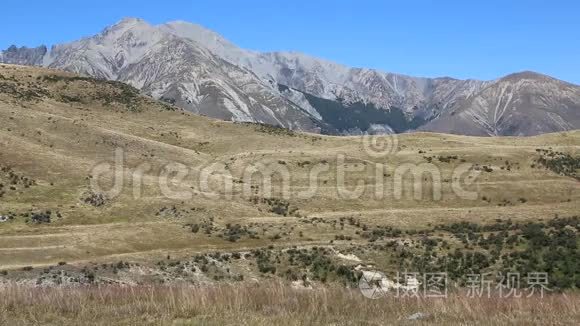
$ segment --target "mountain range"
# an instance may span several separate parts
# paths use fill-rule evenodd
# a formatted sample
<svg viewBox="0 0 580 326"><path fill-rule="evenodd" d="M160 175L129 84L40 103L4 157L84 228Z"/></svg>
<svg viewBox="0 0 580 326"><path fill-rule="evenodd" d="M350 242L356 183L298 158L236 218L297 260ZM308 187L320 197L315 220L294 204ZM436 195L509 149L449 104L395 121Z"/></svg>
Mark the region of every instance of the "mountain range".
<svg viewBox="0 0 580 326"><path fill-rule="evenodd" d="M533 72L519 72L491 81L415 77L363 68L353 68L295 52L259 52L242 49L216 33L198 25L179 21L154 26L141 19L128 18L104 29L101 33L69 43L33 48L11 46L0 53L0 63L41 66L68 71L101 79L120 81L134 86L143 93L195 113L225 120L271 124L295 130L342 135L370 133L398 133L419 130L481 136L525 136L580 128L580 86Z"/></svg>

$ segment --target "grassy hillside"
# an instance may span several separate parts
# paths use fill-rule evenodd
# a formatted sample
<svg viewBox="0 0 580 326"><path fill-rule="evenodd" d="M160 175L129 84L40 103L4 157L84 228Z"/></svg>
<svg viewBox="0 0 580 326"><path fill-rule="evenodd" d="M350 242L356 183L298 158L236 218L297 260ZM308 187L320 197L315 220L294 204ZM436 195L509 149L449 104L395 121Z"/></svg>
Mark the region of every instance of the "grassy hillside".
<svg viewBox="0 0 580 326"><path fill-rule="evenodd" d="M69 265L99 264L123 261L146 263L210 252L249 251L270 246L278 248L324 246L340 251L369 243L366 229L393 228L409 233L458 222L471 222L486 225L508 220L518 223L548 221L558 216L572 216L580 213L580 187L575 170L580 149L580 131L525 138L480 138L424 133L402 134L395 138L386 136L377 140L397 143L391 155L375 155L360 137L335 137L296 133L261 125L224 122L194 115L140 95L135 89L119 83L89 79L47 69L0 65L0 214L9 220L0 223L0 264L4 270L19 270L27 266L40 267L65 262ZM123 151L122 190L118 196L108 196L91 188L95 165L114 164L117 149ZM170 163L186 166L188 174L179 180L172 173L167 186L173 192L180 191L184 196L168 199L159 178ZM397 169L406 164L437 169L441 180L428 174L415 178L410 174L402 175L402 196L397 195ZM282 173L274 174L271 194L258 179L248 180L245 176L251 166L263 172L266 166ZM365 192L355 198L345 198L338 193L341 176L335 171L342 168L359 171L344 173L344 183L347 191L362 183ZM475 176L468 182L453 174L460 166L468 164ZM310 176L315 166L325 170L314 178L317 189L311 196L300 195L312 185ZM462 198L452 190L455 182L475 194L476 198ZM103 188L114 179L113 171L97 176ZM230 184L233 189L226 196L209 190L224 189L223 184ZM290 177L287 197L282 191L284 172ZM433 183L441 186L441 199L434 198ZM423 188L418 199L413 196L412 189L420 183ZM139 168L145 170L139 183L133 176ZM375 196L379 189L385 190L384 196ZM207 180L208 187L200 186L200 180ZM384 170L377 170L377 164L385 165ZM134 190L140 182L139 195Z"/></svg>

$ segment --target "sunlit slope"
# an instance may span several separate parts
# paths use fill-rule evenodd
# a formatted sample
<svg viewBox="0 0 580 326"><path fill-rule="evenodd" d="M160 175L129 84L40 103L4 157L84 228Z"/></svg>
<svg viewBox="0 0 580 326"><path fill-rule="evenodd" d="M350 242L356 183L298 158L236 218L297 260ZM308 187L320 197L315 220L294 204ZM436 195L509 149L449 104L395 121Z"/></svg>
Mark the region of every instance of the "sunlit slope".
<svg viewBox="0 0 580 326"><path fill-rule="evenodd" d="M278 245L325 243L334 238L336 231L330 224L318 225L303 222L314 216L331 220L354 216L371 225L391 225L403 228L421 228L427 225L459 220L492 221L496 219L543 219L580 212L580 183L573 177L547 169L536 161L544 155L538 149L578 156L580 148L580 131L526 138L482 138L423 133L386 136L368 142L356 137L348 138L296 133L258 125L230 123L193 115L140 95L137 91L123 84L89 79L47 69L2 65L0 69L0 207L0 215L14 217L0 224L0 264L8 266L39 265L61 261L104 260L121 255L147 257L174 252L265 246L278 234ZM224 225L263 225L264 237L233 243L219 236ZM96 177L101 188L108 189L115 178L116 170L123 181L118 196L102 195L90 186ZM188 224L212 225L209 233L191 233ZM477 171L468 182L457 170L466 165ZM123 167L96 175L94 167L115 166L116 158ZM272 191L268 192L259 173L272 175ZM374 141L388 143L386 154L375 146ZM454 185L475 196L460 195ZM187 172L182 178L175 169ZM49 221L42 217L49 210Z"/></svg>

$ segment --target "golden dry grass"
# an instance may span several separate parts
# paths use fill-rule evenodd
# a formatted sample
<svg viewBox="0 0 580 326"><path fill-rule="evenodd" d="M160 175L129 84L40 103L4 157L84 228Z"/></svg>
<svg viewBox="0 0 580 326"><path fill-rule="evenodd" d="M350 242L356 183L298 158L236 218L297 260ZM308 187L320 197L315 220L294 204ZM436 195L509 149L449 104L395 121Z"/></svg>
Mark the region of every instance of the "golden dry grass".
<svg viewBox="0 0 580 326"><path fill-rule="evenodd" d="M364 298L358 290L333 287L319 288L315 290L294 289L287 284L272 282L249 284L176 287L120 287L116 286L59 288L34 288L18 286L7 286L0 289L0 323L4 325L159 325L392 325L396 324L465 325L572 325L580 323L580 298L578 294L556 294L526 298L470 298L462 294L455 293L446 298L397 298L390 296L375 300ZM406 318L418 312L425 314L425 319L411 321Z"/></svg>
<svg viewBox="0 0 580 326"><path fill-rule="evenodd" d="M138 112L133 112L121 103L105 103L88 95L115 93L110 85L86 81L48 82L42 76L75 77L71 74L38 68L0 65L0 73L7 79L14 79L24 89L43 86L48 95L36 101L27 101L8 94L0 94L0 165L12 167L17 173L36 180L37 186L9 192L0 199L0 213L49 210L61 212L63 217L47 225L33 225L21 219L0 224L0 262L5 268L50 265L63 260L70 262L105 261L121 256L158 258L170 252L193 252L269 245L270 241L243 241L234 245L222 239L193 235L183 228L184 224L213 218L218 228L230 223L257 223L290 234L279 242L286 244L303 242L326 243L334 237L332 229L313 228L294 217L281 217L271 213L266 205L255 205L242 196L225 199L204 196L198 186L199 176L193 173L174 188L193 190L192 199L172 200L162 196L156 175L170 162L183 163L195 172L213 162L220 166L211 182L217 183L224 174L240 180L246 167L257 162L283 162L292 177L290 192L294 194L308 186L309 169L302 166L305 162L319 163L327 160L331 172L321 175L318 191L314 197L305 200L292 196L288 201L303 216L331 219L353 216L370 225L388 225L405 229L422 228L426 225L466 220L487 223L496 219L531 220L552 218L556 214L567 216L580 213L580 184L575 180L543 169L531 168L537 148L551 148L575 154L580 151L580 131L525 138L483 138L423 133L399 135L397 153L384 158L375 158L366 153L360 138L323 136L308 134L287 135L266 133L253 126L214 120L178 111L166 111L163 106L144 97L139 99ZM376 163L385 163L392 167L407 163L426 163L424 156L455 155L469 163L491 166L495 172L481 174L474 186L479 195L479 200L463 200L454 195L448 183L442 185L442 200L403 198L374 199L372 195L379 180L371 168ZM141 163L149 163L152 171L145 174L142 197L134 199L132 183L128 183L122 194L103 207L95 208L81 202L80 197L89 187L88 177L96 163L113 162L115 149L121 147L125 153L126 179ZM349 167L366 166L366 171L348 174L345 182L351 186L358 180L364 180L369 191L359 198L348 200L336 196L336 155L345 155ZM154 214L168 205L191 212L181 219L159 218ZM449 179L456 164L434 161L444 179ZM77 102L62 102L63 95L87 95ZM506 160L520 168L509 171L500 169ZM424 180L424 189L430 189L431 180ZM509 206L498 206L504 199L511 201ZM387 176L384 180L388 188L393 179ZM409 178L406 189L413 185ZM305 238L297 237L300 230ZM485 196L490 202L481 200Z"/></svg>

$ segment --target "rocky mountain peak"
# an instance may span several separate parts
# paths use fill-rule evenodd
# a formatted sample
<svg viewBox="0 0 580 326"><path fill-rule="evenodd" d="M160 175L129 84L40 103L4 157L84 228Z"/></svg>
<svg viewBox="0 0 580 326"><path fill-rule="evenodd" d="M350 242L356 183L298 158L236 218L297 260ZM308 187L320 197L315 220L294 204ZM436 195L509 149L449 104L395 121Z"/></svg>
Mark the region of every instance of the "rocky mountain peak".
<svg viewBox="0 0 580 326"><path fill-rule="evenodd" d="M0 52L0 62L11 64L26 65L42 65L43 59L47 52L47 47L43 45L35 48L19 47L13 45L4 51Z"/></svg>
<svg viewBox="0 0 580 326"><path fill-rule="evenodd" d="M116 30L127 29L142 26L151 26L149 23L144 20L139 18L130 17L126 17L121 19L121 20L114 24L105 28L105 30Z"/></svg>
<svg viewBox="0 0 580 326"><path fill-rule="evenodd" d="M552 131L569 130L580 126L580 94L578 86L562 82L547 76L527 71L512 74L493 81L461 80L447 77L437 78L416 77L365 68L354 68L297 52L275 52L261 53L240 48L220 35L202 26L182 21L174 21L159 25L152 25L140 18L125 18L94 36L55 46L48 53L45 46L33 49L12 47L0 53L0 62L28 65L42 65L100 78L125 82L156 98L172 103L193 112L227 120L266 123L301 130L341 134L377 132L373 126L381 125L381 130L410 131L420 128L425 130L480 135L529 135Z"/></svg>

